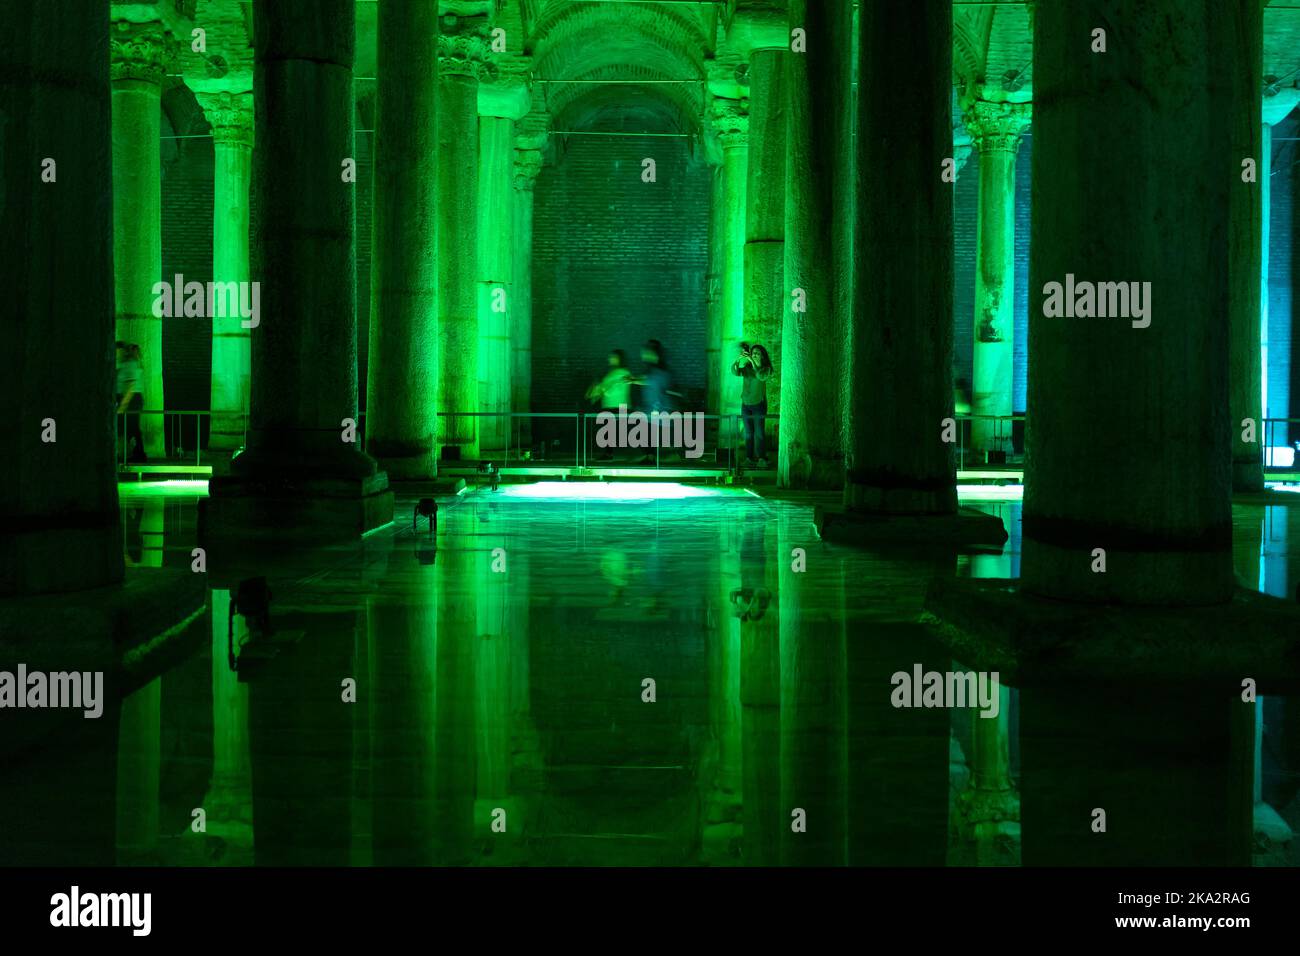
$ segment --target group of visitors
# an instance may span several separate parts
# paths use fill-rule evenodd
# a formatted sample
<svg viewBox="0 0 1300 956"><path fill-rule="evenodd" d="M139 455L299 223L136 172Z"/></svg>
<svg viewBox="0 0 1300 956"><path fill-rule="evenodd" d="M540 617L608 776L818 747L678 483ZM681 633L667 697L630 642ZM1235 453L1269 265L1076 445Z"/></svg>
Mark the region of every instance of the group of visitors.
<svg viewBox="0 0 1300 956"><path fill-rule="evenodd" d="M615 349L608 354L608 370L586 390L586 398L605 411L615 415L635 407L646 413L673 411L673 399L680 394L672 389L672 379L661 342L651 339L641 348L641 358L644 369L640 374L632 373L623 350ZM769 354L762 344L741 342L736 360L731 365L731 373L742 378L741 397L741 414L747 462L751 467L766 469L765 422L767 411L766 387L774 372ZM634 406L631 391L634 386L640 388L640 401Z"/></svg>

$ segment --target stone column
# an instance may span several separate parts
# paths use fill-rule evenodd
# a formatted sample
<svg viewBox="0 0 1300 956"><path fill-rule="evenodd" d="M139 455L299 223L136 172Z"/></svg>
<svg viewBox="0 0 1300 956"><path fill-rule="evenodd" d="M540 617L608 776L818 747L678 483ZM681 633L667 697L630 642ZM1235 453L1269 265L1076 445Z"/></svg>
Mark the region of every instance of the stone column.
<svg viewBox="0 0 1300 956"><path fill-rule="evenodd" d="M516 149L514 165L513 254L513 293L510 312L511 382L511 410L524 413L531 411L532 313L532 266L534 187L542 165L542 152L537 149ZM521 418L516 425L520 446L530 448L532 441L531 421Z"/></svg>
<svg viewBox="0 0 1300 956"><path fill-rule="evenodd" d="M385 474L356 445L357 373L355 278L355 182L346 174L354 156L353 113L354 0L325 0L310 7L258 0L255 60L256 149L254 182L259 193L259 260L252 271L260 279L262 320L252 332L253 381L248 449L233 461L230 477L214 477L200 512L200 537L269 538L277 541L351 537L392 520L392 497Z"/></svg>
<svg viewBox="0 0 1300 956"><path fill-rule="evenodd" d="M154 286L161 280L161 91L166 51L163 23L134 24L116 20L113 25L111 45L113 175L112 179L116 338L140 345L143 375L139 386L145 409L163 409L165 400L163 379L162 318L153 316ZM143 415L141 422L147 456L156 459L165 457L165 425L161 415Z"/></svg>
<svg viewBox="0 0 1300 956"><path fill-rule="evenodd" d="M781 377L778 482L782 487L839 488L843 482L839 361L848 316L847 276L829 266L835 260L831 225L848 205L849 177L841 144L851 136L849 103L852 5L790 0L790 28L806 31L806 52L791 52L787 58L789 107L787 129L784 267L786 293L782 302Z"/></svg>
<svg viewBox="0 0 1300 956"><path fill-rule="evenodd" d="M223 92L196 94L213 131L214 161L213 282L244 283L250 281L249 262L250 189L254 123L252 94ZM212 315L212 351L210 397L211 419L208 450L226 459L244 445L250 393L250 325L237 313L224 316Z"/></svg>
<svg viewBox="0 0 1300 956"><path fill-rule="evenodd" d="M1228 301L1230 422L1232 430L1232 490L1239 492L1263 491L1263 419L1260 286L1265 186L1261 184L1262 113L1258 107L1233 113L1231 128L1231 157L1235 175L1230 196ZM1241 58L1231 75L1239 101L1258 106L1262 88L1263 26L1263 2L1246 3L1239 46ZM1246 158L1255 161L1255 177L1246 176L1241 165Z"/></svg>
<svg viewBox="0 0 1300 956"><path fill-rule="evenodd" d="M789 51L785 47L754 49L749 58L750 104L749 146L745 214L743 339L764 346L769 353L776 373L766 384L768 415L779 416L782 373L782 316L788 305L784 281L785 238L786 100L785 58ZM735 348L724 354L729 366L738 357Z"/></svg>
<svg viewBox="0 0 1300 956"><path fill-rule="evenodd" d="M920 4L872 3L860 8L858 115L863 134L857 138L857 217L853 269L855 295L848 348L849 424L844 505L851 511L951 515L956 509L953 445L942 440L943 420L952 415L952 251L953 207L950 184L942 180L943 161L952 156L951 97L951 3L941 0ZM914 77L907 96L898 95L898 76Z"/></svg>
<svg viewBox="0 0 1300 956"><path fill-rule="evenodd" d="M0 258L5 264L7 307L0 312L0 333L20 374L0 394L0 431L12 461L0 499L0 596L96 588L122 580L124 563L114 468L112 211L108 186L112 172L109 94L109 27L107 4L71 19L49 4L14 7L0 36L0 62L7 74L0 86L0 115L6 118L0 168L2 173Z"/></svg>
<svg viewBox="0 0 1300 956"><path fill-rule="evenodd" d="M440 371L441 377L439 408L446 413L474 413L479 411L478 273L477 264L479 145L478 118L478 86L485 72L485 18L446 18L439 41L438 282ZM478 458L478 421L472 418L442 419L439 424L440 444L456 446L462 459Z"/></svg>
<svg viewBox="0 0 1300 956"><path fill-rule="evenodd" d="M718 337L720 358L718 414L740 414L741 379L730 372L744 334L745 257L745 220L749 142L748 100L714 98L712 110L712 120L722 152L721 185L714 198L722 204L712 212L722 234L718 242L721 258L718 269L720 285L720 311Z"/></svg>
<svg viewBox="0 0 1300 956"><path fill-rule="evenodd" d="M436 436L439 404L437 204L438 112L438 0L406 0L398 4L379 4L378 22L371 306L367 395L366 448L394 479L426 479L436 476Z"/></svg>
<svg viewBox="0 0 1300 956"><path fill-rule="evenodd" d="M1237 38L1250 18L1236 5L1186 5L1174 0L1082 0L1068 4L1042 4L1036 14L1030 350L1022 587L1029 592L1059 599L1101 603L1174 605L1224 603L1232 594L1228 361L1230 218L1233 190L1243 189L1232 120L1243 96L1236 90ZM1048 283L1066 284L1072 282L1125 283L1134 313L1133 282L1142 293L1143 319L1045 316ZM1108 54L1091 54L1085 38L1103 21L1111 37ZM1105 551L1105 573L1097 572L1098 548ZM1135 170L1159 170L1159 175L1135 175Z"/></svg>
<svg viewBox="0 0 1300 956"><path fill-rule="evenodd" d="M965 108L965 123L979 154L979 207L973 348L972 415L1009 417L1013 412L1016 158L1023 131L1029 122L1030 108L1027 104L975 100ZM1010 450L1011 423L977 419L972 422L972 447L976 454Z"/></svg>
<svg viewBox="0 0 1300 956"><path fill-rule="evenodd" d="M510 413L512 390L511 312L514 307L514 198L515 120L527 110L530 101L523 84L499 84L481 87L479 101L478 250L478 401L480 412ZM498 456L511 445L513 430L510 418L483 418L479 423L481 453Z"/></svg>

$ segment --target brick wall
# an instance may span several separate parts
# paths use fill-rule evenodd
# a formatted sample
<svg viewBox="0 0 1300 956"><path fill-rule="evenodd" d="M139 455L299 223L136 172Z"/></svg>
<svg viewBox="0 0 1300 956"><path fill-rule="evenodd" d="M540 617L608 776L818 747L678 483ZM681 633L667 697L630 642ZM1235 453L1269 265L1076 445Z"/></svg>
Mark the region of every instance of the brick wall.
<svg viewBox="0 0 1300 956"><path fill-rule="evenodd" d="M677 387L698 390L700 397L687 405L702 410L707 334L706 289L710 191L709 167L691 156L687 139L586 136L570 136L557 164L543 168L536 185L533 257L533 411L570 411L580 404L586 387L606 367L608 350L625 349L634 369L640 369L639 348L645 340L656 337L664 344ZM642 160L650 156L657 161L657 183L642 183Z"/></svg>

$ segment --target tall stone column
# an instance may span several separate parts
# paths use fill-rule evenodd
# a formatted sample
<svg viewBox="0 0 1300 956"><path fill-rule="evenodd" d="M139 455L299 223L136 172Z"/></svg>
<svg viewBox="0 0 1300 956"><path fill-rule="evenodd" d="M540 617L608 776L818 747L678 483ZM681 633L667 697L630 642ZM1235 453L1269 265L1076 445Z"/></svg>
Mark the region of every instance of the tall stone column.
<svg viewBox="0 0 1300 956"><path fill-rule="evenodd" d="M252 93L197 93L197 97L213 130L214 161L213 282L244 283L250 281L249 258L250 196L254 123ZM249 405L251 377L250 328L239 314L212 317L212 351L210 397L211 419L208 450L226 459L243 445Z"/></svg>
<svg viewBox="0 0 1300 956"><path fill-rule="evenodd" d="M849 169L839 161L847 155L840 145L850 137L850 111L841 107L849 98L852 19L852 5L790 0L790 28L805 30L806 52L791 52L787 58L789 108L787 120L784 270L786 291L781 309L783 315L778 482L782 487L840 488L843 480L839 359L848 318L847 276L828 266L833 262L832 225L849 203Z"/></svg>
<svg viewBox="0 0 1300 956"><path fill-rule="evenodd" d="M479 147L478 88L486 69L486 18L447 18L443 22L443 33L439 38L438 282L440 371L439 408L446 413L475 413L479 411L478 271L477 264ZM440 444L456 446L462 459L477 459L479 422L475 418L442 419L439 424Z"/></svg>
<svg viewBox="0 0 1300 956"><path fill-rule="evenodd" d="M977 416L1006 417L1013 414L1016 159L1022 132L1029 123L1029 105L976 99L965 108L965 123L979 154L979 206L973 347L972 403L972 445L977 454L1010 450L1011 421L998 422Z"/></svg>
<svg viewBox="0 0 1300 956"><path fill-rule="evenodd" d="M506 413L511 412L512 386L511 313L515 306L514 271L514 197L515 121L527 111L530 103L527 87L516 81L481 86L479 96L479 126L477 303L479 367L478 374L478 405L481 412ZM484 418L478 423L482 454L501 455L512 443L513 427L509 417Z"/></svg>
<svg viewBox="0 0 1300 956"><path fill-rule="evenodd" d="M1191 5L1171 0L1082 0L1068 4L1043 4L1037 9L1029 392L1022 579L1024 590L1053 598L1097 603L1175 605L1224 603L1232 594L1228 361L1228 323L1232 196L1242 185L1234 116L1244 95L1236 89L1237 38L1251 17L1234 5ZM1047 283L1065 283L1126 283L1132 313L1137 282L1145 318L1073 318L1044 316ZM1103 21L1111 35L1111 52L1096 55L1080 44ZM1097 572L1098 548L1105 552L1105 572ZM1250 274L1254 301L1258 296L1258 272ZM1110 131L1103 140L1095 134L1102 123ZM1160 170L1159 175L1135 175L1134 170Z"/></svg>
<svg viewBox="0 0 1300 956"><path fill-rule="evenodd" d="M167 43L162 23L133 24L118 20L113 25L111 44L113 174L112 178L116 337L140 345L143 373L139 387L145 409L163 409L164 405L162 318L153 316L154 286L161 278L161 92ZM145 415L140 419L147 456L157 459L165 456L165 427L162 415Z"/></svg>
<svg viewBox="0 0 1300 956"><path fill-rule="evenodd" d="M923 4L871 3L860 8L857 167L857 222L853 263L854 299L848 349L849 396L845 504L850 511L947 515L956 511L953 445L942 440L943 421L952 415L952 252L953 208L950 185L942 180L943 161L952 156L951 95L951 3L940 0ZM898 76L914 77L907 96L898 95Z"/></svg>
<svg viewBox="0 0 1300 956"><path fill-rule="evenodd" d="M233 460L230 477L214 477L200 513L200 537L266 538L276 541L350 537L387 523L393 515L386 475L356 445L357 373L355 278L355 184L345 173L354 154L353 115L354 0L326 0L307 6L258 0L254 95L257 145L254 180L259 195L259 260L252 271L260 279L262 320L252 332L251 420L247 450Z"/></svg>
<svg viewBox="0 0 1300 956"><path fill-rule="evenodd" d="M735 361L739 344L744 339L745 277L745 218L749 153L749 124L748 101L718 98L713 101L712 120L722 152L720 189L715 191L714 219L721 234L717 242L721 259L717 268L720 282L719 341L719 407L713 411L723 415L738 414L740 409L741 379L731 373L731 365Z"/></svg>
<svg viewBox="0 0 1300 956"><path fill-rule="evenodd" d="M71 19L47 4L17 7L0 33L0 114L6 118L0 172L6 187L0 195L0 262L5 263L7 305L0 313L0 333L17 368L22 370L0 394L0 431L12 460L0 496L0 596L96 588L122 580L124 565L114 468L112 210L107 186L112 172L109 95L109 29L107 5Z"/></svg>
<svg viewBox="0 0 1300 956"><path fill-rule="evenodd" d="M438 105L438 0L406 0L397 4L379 4L378 24L371 305L367 394L367 451L377 458L392 479L425 479L435 477L439 366L437 215Z"/></svg>
<svg viewBox="0 0 1300 956"><path fill-rule="evenodd" d="M1236 172L1230 197L1228 298L1229 332L1229 394L1232 434L1232 490L1239 492L1263 491L1263 422L1260 277L1263 252L1264 186L1261 179L1262 113L1258 107L1234 112L1231 128L1232 166ZM1263 27L1263 2L1245 3L1240 42L1241 62L1236 63L1231 80L1239 86L1238 100L1258 105L1262 87ZM1241 165L1245 159L1255 160L1255 177L1246 177Z"/></svg>
<svg viewBox="0 0 1300 956"><path fill-rule="evenodd" d="M513 293L510 312L511 382L511 409L519 414L531 411L532 319L532 267L534 192L536 180L542 165L542 152L537 149L515 149L513 192L514 205L513 214ZM516 426L520 444L526 448L531 446L531 421L521 418Z"/></svg>
<svg viewBox="0 0 1300 956"><path fill-rule="evenodd" d="M784 281L785 239L785 187L787 115L785 64L787 35L782 29L782 47L754 49L749 58L750 110L748 164L745 214L743 339L764 346L769 352L776 374L766 384L768 415L779 416L782 373L782 314L788 307ZM734 363L737 356L734 348L723 357Z"/></svg>

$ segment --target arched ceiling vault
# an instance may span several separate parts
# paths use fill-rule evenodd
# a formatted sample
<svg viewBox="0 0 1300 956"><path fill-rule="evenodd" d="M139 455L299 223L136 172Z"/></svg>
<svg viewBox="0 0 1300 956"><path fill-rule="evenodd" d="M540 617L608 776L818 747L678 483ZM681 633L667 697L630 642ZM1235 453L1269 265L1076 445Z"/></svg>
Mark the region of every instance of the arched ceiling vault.
<svg viewBox="0 0 1300 956"><path fill-rule="evenodd" d="M712 11L710 4L618 3L586 2L582 0L550 0L538 6L525 47L532 55L532 76L541 89L543 105L554 118L556 128L580 128L598 116L607 122L624 101L628 120L668 110L673 114L672 126L683 132L698 133L705 104L705 61L711 49Z"/></svg>

